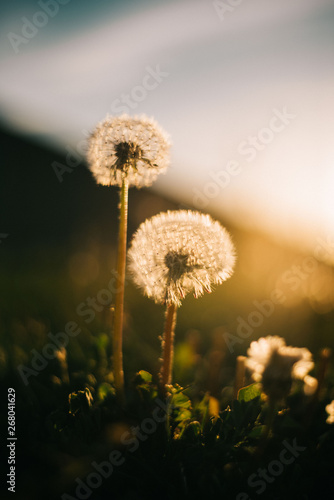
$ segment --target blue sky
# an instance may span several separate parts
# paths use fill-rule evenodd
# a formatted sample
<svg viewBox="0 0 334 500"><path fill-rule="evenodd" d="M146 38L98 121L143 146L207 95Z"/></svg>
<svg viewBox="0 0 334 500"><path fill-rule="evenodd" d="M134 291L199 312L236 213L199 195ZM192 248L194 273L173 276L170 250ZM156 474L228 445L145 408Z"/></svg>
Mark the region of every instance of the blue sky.
<svg viewBox="0 0 334 500"><path fill-rule="evenodd" d="M53 16L45 14L39 2L13 2L1 7L0 91L1 119L7 126L61 149L72 148L78 152L89 131L109 113L146 114L152 116L170 133L173 143L172 165L167 175L159 179L153 188L179 202L211 213L247 228L262 231L281 241L313 251L318 237L334 237L333 165L334 105L334 0L253 0L216 2L201 0L114 2L63 1L52 8L58 11ZM27 20L42 26L25 28ZM19 37L27 33L31 35L23 41Z"/></svg>

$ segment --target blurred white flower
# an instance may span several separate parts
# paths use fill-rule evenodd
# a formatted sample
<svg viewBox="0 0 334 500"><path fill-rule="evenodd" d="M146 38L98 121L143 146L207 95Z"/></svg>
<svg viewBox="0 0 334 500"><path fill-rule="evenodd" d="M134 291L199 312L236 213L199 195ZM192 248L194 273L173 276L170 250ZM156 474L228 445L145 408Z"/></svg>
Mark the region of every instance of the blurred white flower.
<svg viewBox="0 0 334 500"><path fill-rule="evenodd" d="M326 411L328 414L328 416L326 422L329 424L333 424L334 422L334 399L331 403L326 406Z"/></svg>
<svg viewBox="0 0 334 500"><path fill-rule="evenodd" d="M304 392L306 396L312 396L316 391L318 387L318 380L315 378L309 375L306 375L304 378Z"/></svg>
<svg viewBox="0 0 334 500"><path fill-rule="evenodd" d="M253 379L258 382L261 381L263 372L268 363L273 352L278 350L280 348L285 346L285 342L283 338L276 336L269 336L265 338L261 338L257 341L252 342L247 352L248 356L246 360L246 365L252 372Z"/></svg>
<svg viewBox="0 0 334 500"><path fill-rule="evenodd" d="M212 285L221 283L231 276L235 261L235 249L227 230L209 216L193 211L180 210L159 214L141 224L133 238L129 253L129 268L133 276L133 280L143 291L147 296L152 298L158 303L163 303L180 305L182 300L188 293L193 292L196 298L205 292L211 292Z"/></svg>
<svg viewBox="0 0 334 500"><path fill-rule="evenodd" d="M270 397L274 399L281 399L287 396L290 392L293 379L299 379L304 381L308 373L313 367L312 355L308 349L286 346L284 339L277 336L269 336L252 342L247 352L248 356L246 361L246 365L252 372L253 379L258 382L262 382L263 391ZM311 386L311 377L305 381Z"/></svg>
<svg viewBox="0 0 334 500"><path fill-rule="evenodd" d="M169 156L170 142L167 135L152 118L144 116L129 116L125 114L118 117L107 116L105 120L97 126L90 138L87 157L89 167L98 184L107 185L116 185L121 186L124 178L128 180L129 186L134 185L138 187L151 185L159 174L164 172L169 164Z"/></svg>

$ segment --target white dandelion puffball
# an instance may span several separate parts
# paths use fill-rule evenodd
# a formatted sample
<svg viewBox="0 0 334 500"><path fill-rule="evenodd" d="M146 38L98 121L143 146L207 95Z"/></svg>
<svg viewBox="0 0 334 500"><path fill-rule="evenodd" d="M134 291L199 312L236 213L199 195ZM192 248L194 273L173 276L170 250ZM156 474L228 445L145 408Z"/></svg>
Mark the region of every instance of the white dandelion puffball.
<svg viewBox="0 0 334 500"><path fill-rule="evenodd" d="M122 186L123 179L127 179L129 186L133 185L139 187L151 185L159 174L165 172L169 164L169 156L170 142L167 135L152 118L136 116L132 117L125 114L118 117L108 116L102 123L98 124L89 140L87 158L89 167L98 184Z"/></svg>
<svg viewBox="0 0 334 500"><path fill-rule="evenodd" d="M181 211L169 211L155 216L141 224L133 238L129 253L129 268L135 283L143 290L144 294L153 299L158 303L181 305L181 301L188 293L193 292L196 298L206 291L211 292L212 284L220 284L231 276L235 261L235 249L227 230L209 216L193 211L179 210Z"/></svg>
<svg viewBox="0 0 334 500"><path fill-rule="evenodd" d="M333 424L334 422L334 399L332 402L325 407L326 411L328 415L326 422L329 424Z"/></svg>
<svg viewBox="0 0 334 500"><path fill-rule="evenodd" d="M311 353L308 349L286 346L284 339L277 336L269 336L252 342L247 352L248 356L246 361L246 365L252 372L253 379L258 382L262 382L263 390L267 395L276 399L280 399L287 396L290 391L293 379L299 379L304 381L310 371L314 366ZM310 378L307 378L306 385L310 382Z"/></svg>

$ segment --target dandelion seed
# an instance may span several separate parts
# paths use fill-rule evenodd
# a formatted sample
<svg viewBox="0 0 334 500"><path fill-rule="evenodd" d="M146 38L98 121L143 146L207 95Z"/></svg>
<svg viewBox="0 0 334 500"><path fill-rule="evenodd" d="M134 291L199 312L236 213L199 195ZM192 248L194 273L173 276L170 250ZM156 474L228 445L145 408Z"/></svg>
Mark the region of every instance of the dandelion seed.
<svg viewBox="0 0 334 500"><path fill-rule="evenodd" d="M87 156L89 167L97 182L103 185L115 185L122 186L123 179L127 179L129 186L133 185L139 187L151 185L159 174L165 172L169 162L169 154L170 142L167 135L154 120L145 116L129 116L125 114L118 117L108 116L103 122L98 125L90 138Z"/></svg>
<svg viewBox="0 0 334 500"><path fill-rule="evenodd" d="M253 379L262 384L263 391L271 400L280 400L286 397L289 393L294 379L299 379L304 381L308 373L313 367L312 355L308 349L286 346L284 339L277 336L269 336L252 342L247 352L248 356L246 361L246 365L252 372ZM310 379L306 379L306 383L310 382Z"/></svg>
<svg viewBox="0 0 334 500"><path fill-rule="evenodd" d="M192 293L197 297L203 295L204 291L211 292L213 285L222 283L232 275L235 261L235 249L227 230L209 216L196 212L181 210L159 214L144 222L139 228L133 238L129 253L129 268L133 276L134 282L143 290L144 294L153 299L158 303L181 305L181 301L187 294Z"/></svg>

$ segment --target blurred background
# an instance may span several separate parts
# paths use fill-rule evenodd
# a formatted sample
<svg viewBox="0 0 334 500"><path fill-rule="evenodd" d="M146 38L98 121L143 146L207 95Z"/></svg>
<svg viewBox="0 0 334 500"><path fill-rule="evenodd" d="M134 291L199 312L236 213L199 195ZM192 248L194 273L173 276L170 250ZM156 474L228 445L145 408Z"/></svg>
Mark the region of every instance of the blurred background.
<svg viewBox="0 0 334 500"><path fill-rule="evenodd" d="M334 117L334 0L231 1L182 0L161 1L18 1L1 5L0 93L1 195L0 249L1 263L1 332L0 377L22 364L29 366L35 348L39 353L49 340L48 333L63 332L69 320L77 323L82 332L68 343L69 372L98 374L111 355L109 338L112 321L111 303L102 303L103 290L108 289L116 264L118 188L97 186L85 164L86 139L96 124L108 114L146 114L154 117L173 139L171 168L148 190L130 190L128 239L143 220L163 210L185 208L200 210L211 214L230 230L237 249L238 259L234 276L211 294L197 300L188 296L178 314L176 334L175 378L181 385L196 381L197 387L219 396L225 385L231 386L236 355L245 354L250 342L264 335L281 335L291 345L308 347L316 355L321 347L333 347L334 181L333 156ZM140 294L128 278L126 288L124 354L126 377L129 381L139 369L157 372L165 310ZM92 314L82 314L94 298L98 305ZM52 367L41 376L52 376Z"/></svg>

